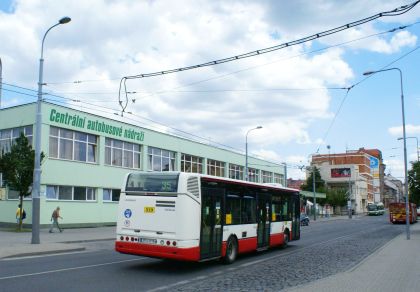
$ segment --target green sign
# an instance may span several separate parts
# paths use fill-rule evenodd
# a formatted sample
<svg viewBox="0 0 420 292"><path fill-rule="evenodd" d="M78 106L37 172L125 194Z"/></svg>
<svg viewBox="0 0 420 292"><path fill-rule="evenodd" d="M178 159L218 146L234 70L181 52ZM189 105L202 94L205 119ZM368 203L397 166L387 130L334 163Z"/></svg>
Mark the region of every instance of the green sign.
<svg viewBox="0 0 420 292"><path fill-rule="evenodd" d="M91 130L99 133L103 133L111 135L117 137L123 137L131 140L138 141L144 141L144 131L138 131L133 128L126 128L122 126L115 126L107 122L102 121L97 119L89 119L86 117L76 114L70 114L67 112L60 112L55 109L51 109L49 118L51 122L66 125L70 125L77 128Z"/></svg>

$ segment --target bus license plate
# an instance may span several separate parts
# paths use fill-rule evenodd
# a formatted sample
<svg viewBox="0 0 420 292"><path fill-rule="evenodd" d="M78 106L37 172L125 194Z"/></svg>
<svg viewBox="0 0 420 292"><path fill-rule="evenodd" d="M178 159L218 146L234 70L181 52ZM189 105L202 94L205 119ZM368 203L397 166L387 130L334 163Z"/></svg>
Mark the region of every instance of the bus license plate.
<svg viewBox="0 0 420 292"><path fill-rule="evenodd" d="M144 207L144 213L155 213L155 207Z"/></svg>
<svg viewBox="0 0 420 292"><path fill-rule="evenodd" d="M143 238L139 238L139 242L141 243L152 244L156 244L157 242L157 240L155 239Z"/></svg>

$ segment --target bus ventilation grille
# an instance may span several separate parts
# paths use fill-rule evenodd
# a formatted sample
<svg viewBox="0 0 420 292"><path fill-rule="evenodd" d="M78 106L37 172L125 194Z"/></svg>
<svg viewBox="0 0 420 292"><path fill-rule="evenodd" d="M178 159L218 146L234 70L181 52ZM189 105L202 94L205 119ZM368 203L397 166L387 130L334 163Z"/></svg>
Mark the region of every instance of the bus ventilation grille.
<svg viewBox="0 0 420 292"><path fill-rule="evenodd" d="M194 196L199 197L199 187L198 178L196 177L189 177L187 183L187 191L193 194Z"/></svg>

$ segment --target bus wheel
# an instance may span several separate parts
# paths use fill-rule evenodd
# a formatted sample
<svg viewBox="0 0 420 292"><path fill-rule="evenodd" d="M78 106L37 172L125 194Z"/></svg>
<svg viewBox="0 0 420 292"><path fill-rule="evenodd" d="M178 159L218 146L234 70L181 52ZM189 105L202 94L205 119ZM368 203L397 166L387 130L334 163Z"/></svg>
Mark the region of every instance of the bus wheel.
<svg viewBox="0 0 420 292"><path fill-rule="evenodd" d="M289 231L287 230L285 230L284 235L284 241L282 245L283 249L284 248L287 246L288 246L289 240Z"/></svg>
<svg viewBox="0 0 420 292"><path fill-rule="evenodd" d="M236 239L232 236L228 238L226 249L226 254L224 258L224 262L225 264L229 264L233 263L236 259L238 252L238 247Z"/></svg>

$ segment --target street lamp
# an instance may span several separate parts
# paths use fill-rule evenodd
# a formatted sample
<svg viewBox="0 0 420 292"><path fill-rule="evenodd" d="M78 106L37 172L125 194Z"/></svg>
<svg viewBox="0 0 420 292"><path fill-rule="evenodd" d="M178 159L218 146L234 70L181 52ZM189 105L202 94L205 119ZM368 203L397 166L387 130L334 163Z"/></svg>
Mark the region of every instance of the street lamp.
<svg viewBox="0 0 420 292"><path fill-rule="evenodd" d="M32 200L32 237L31 244L39 244L40 242L39 234L40 216L40 190L41 168L40 164L41 152L41 131L42 113L41 109L42 99L43 73L43 65L44 61L43 56L44 42L47 35L50 30L59 25L67 23L71 21L71 17L63 17L54 25L49 28L45 33L42 40L41 51L41 55L39 63L39 72L38 93L36 119L35 142L35 152L34 175L33 181Z"/></svg>
<svg viewBox="0 0 420 292"><path fill-rule="evenodd" d="M393 70L397 70L399 72L400 76L401 101L402 113L403 134L404 156L404 172L405 180L404 185L406 213L406 232L407 240L411 239L410 238L409 221L409 204L408 191L407 168L407 157L406 142L407 136L406 138L405 120L404 101L403 88L403 84L402 71L398 68L393 68L383 69L375 71L369 71L362 74L365 75L365 76L381 72Z"/></svg>
<svg viewBox="0 0 420 292"><path fill-rule="evenodd" d="M419 151L418 138L416 137L406 137L406 139L411 139L409 138L414 139L416 139L417 149L416 147L417 153L417 160L419 163ZM396 140L402 140L403 138L401 137Z"/></svg>
<svg viewBox="0 0 420 292"><path fill-rule="evenodd" d="M250 132L257 129L261 129L262 127L263 126L258 126L254 128L248 130L246 134L246 155L245 159L246 157L245 170L245 180L247 181L249 180L248 167L248 144L247 139L249 132Z"/></svg>

